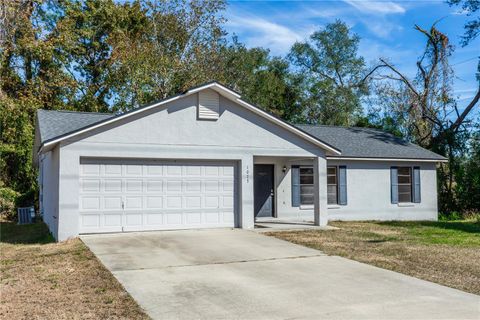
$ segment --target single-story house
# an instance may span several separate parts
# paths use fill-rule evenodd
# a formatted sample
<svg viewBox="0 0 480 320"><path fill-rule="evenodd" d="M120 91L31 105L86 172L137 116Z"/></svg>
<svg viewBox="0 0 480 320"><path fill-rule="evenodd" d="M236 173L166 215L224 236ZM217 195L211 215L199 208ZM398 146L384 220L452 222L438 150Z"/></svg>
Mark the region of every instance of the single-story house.
<svg viewBox="0 0 480 320"><path fill-rule="evenodd" d="M39 167L40 210L46 223L57 240L63 240L80 234L153 230L226 227L253 228L256 219L276 218L312 221L317 225L326 225L329 220L437 220L436 164L446 158L376 129L301 125L292 125L242 100L239 94L215 81L189 90L179 95L120 114L109 114L38 110L33 162Z"/></svg>

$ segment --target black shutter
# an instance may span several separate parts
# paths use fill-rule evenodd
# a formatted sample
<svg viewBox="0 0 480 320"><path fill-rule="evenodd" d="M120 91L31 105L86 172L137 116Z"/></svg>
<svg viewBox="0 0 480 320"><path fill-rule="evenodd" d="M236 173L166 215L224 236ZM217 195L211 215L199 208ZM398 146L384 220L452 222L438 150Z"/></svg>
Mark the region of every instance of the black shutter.
<svg viewBox="0 0 480 320"><path fill-rule="evenodd" d="M416 203L420 203L421 201L421 193L420 174L420 167L414 167L413 170L413 202Z"/></svg>
<svg viewBox="0 0 480 320"><path fill-rule="evenodd" d="M339 180L339 189L338 187L339 193L339 205L347 205L347 177L346 166L339 166L339 172L338 176Z"/></svg>
<svg viewBox="0 0 480 320"><path fill-rule="evenodd" d="M300 173L299 166L292 166L291 169L291 185L292 205L294 207L299 207L300 205Z"/></svg>
<svg viewBox="0 0 480 320"><path fill-rule="evenodd" d="M391 167L391 203L393 204L397 204L398 202L398 168L396 167Z"/></svg>

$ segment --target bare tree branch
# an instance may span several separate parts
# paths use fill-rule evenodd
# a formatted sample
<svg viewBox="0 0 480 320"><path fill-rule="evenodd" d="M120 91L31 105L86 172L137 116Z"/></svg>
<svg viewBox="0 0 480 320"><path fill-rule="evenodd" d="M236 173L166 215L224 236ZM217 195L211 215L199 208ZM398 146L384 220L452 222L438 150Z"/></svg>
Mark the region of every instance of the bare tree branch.
<svg viewBox="0 0 480 320"><path fill-rule="evenodd" d="M460 127L469 113L477 103L480 99L480 85L479 87L476 94L472 100L461 114L456 120L450 127L449 129L455 131L453 132L457 132L459 127Z"/></svg>
<svg viewBox="0 0 480 320"><path fill-rule="evenodd" d="M401 73L392 65L386 61L382 58L380 58L380 61L387 67L395 73L401 78L402 82L404 82L411 91L419 98L420 96L419 94L411 82Z"/></svg>

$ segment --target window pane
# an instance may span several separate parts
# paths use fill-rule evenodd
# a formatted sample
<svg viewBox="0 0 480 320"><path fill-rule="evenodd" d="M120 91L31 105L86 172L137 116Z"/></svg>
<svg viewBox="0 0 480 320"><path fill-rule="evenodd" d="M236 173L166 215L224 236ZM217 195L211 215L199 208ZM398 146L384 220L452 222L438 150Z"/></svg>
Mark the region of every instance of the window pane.
<svg viewBox="0 0 480 320"><path fill-rule="evenodd" d="M410 193L411 191L411 186L409 185L399 185L398 188L399 193Z"/></svg>
<svg viewBox="0 0 480 320"><path fill-rule="evenodd" d="M336 184L336 176L327 176L327 184Z"/></svg>
<svg viewBox="0 0 480 320"><path fill-rule="evenodd" d="M410 175L410 167L399 167L398 170L398 175Z"/></svg>
<svg viewBox="0 0 480 320"><path fill-rule="evenodd" d="M314 182L313 175L304 175L302 176L301 174L300 179L300 184L313 184Z"/></svg>
<svg viewBox="0 0 480 320"><path fill-rule="evenodd" d="M411 194L409 193L399 193L399 202L411 202Z"/></svg>
<svg viewBox="0 0 480 320"><path fill-rule="evenodd" d="M398 176L398 183L401 184L410 184L410 176Z"/></svg>
<svg viewBox="0 0 480 320"><path fill-rule="evenodd" d="M301 167L300 169L300 173L301 175L306 174L313 174L313 168L309 168Z"/></svg>
<svg viewBox="0 0 480 320"><path fill-rule="evenodd" d="M314 187L309 185L301 185L300 188L300 194L303 195L307 194L312 195L313 195L314 189Z"/></svg>
<svg viewBox="0 0 480 320"><path fill-rule="evenodd" d="M327 203L330 204L337 204L337 198L336 194L328 194Z"/></svg>
<svg viewBox="0 0 480 320"><path fill-rule="evenodd" d="M328 204L337 204L337 189L336 185L329 185L331 186L327 186L327 196Z"/></svg>
<svg viewBox="0 0 480 320"><path fill-rule="evenodd" d="M300 200L302 205L309 205L313 204L313 195L301 195Z"/></svg>
<svg viewBox="0 0 480 320"><path fill-rule="evenodd" d="M336 167L328 167L327 170L327 174L337 175L336 174Z"/></svg>

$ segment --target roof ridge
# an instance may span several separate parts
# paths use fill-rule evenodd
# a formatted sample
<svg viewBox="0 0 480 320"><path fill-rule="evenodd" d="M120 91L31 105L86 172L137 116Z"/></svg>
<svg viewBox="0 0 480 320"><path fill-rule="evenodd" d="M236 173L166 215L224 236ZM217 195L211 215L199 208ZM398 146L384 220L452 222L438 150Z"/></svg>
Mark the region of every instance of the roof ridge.
<svg viewBox="0 0 480 320"><path fill-rule="evenodd" d="M65 110L51 110L41 109L37 109L37 111L48 112L57 112L64 113L83 114L91 114L106 115L110 115L114 116L117 114L110 112L89 112L83 111Z"/></svg>

